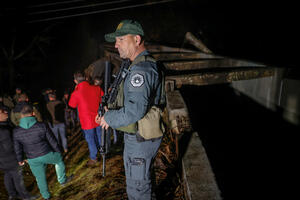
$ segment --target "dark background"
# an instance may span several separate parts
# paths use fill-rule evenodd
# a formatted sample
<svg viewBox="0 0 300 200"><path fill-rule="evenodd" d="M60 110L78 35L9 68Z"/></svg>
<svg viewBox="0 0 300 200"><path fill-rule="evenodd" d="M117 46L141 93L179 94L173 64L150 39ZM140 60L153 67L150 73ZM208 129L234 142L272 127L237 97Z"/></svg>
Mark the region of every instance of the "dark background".
<svg viewBox="0 0 300 200"><path fill-rule="evenodd" d="M259 62L272 66L292 69L297 72L299 63L298 57L299 35L298 27L299 19L296 1L270 1L248 0L242 1L190 0L184 1L179 0L172 2L148 6L140 7L56 20L28 23L25 7L38 1L27 1L17 5L13 1L1 2L1 26L0 37L2 46L9 46L12 36L17 34L16 51L27 45L35 35L46 29L42 34L45 41L21 59L17 60L15 64L16 69L15 86L20 86L27 90L33 99L38 98L42 89L47 87L54 88L60 93L65 89L74 87L72 76L75 70L83 69L97 59L101 57L103 52L104 34L113 32L120 21L124 19L135 19L141 23L146 33L146 41L176 47L195 48L184 41L184 36L187 31L191 32L205 43L215 54L225 56ZM182 93L191 113L193 127L199 134L209 158L224 199L272 199L278 195L284 199L291 199L290 195L295 193L296 189L292 183L298 172L295 163L298 157L298 150L296 137L299 132L299 127L291 124L283 119L280 110L273 112L261 106L244 95L236 95L235 91L226 84L200 87L185 87L181 89ZM0 82L2 91L9 92L7 83L8 79L5 61L1 51L0 56ZM295 74L294 78L299 79L299 75Z"/></svg>
<svg viewBox="0 0 300 200"><path fill-rule="evenodd" d="M31 21L44 19L50 16L28 15L32 11L27 7L31 5L44 4L57 1L45 1L41 3L37 1L28 1L18 4L13 1L1 2L1 44L7 47L11 44L12 35L17 35L15 51L27 45L35 35L39 34L48 39L16 62L16 75L15 86L21 85L25 88L29 88L37 90L47 87L59 88L72 87L72 75L75 70L84 68L103 55L101 46L104 42L104 34L114 31L118 23L124 19L136 19L144 26L147 41L176 47L195 48L183 41L185 33L189 31L202 40L215 54L254 61L274 66L288 68L297 68L298 64L297 53L298 44L297 11L294 1L275 2L261 1L256 0L246 1L187 0L187 1L178 0L172 2L113 11L68 18L37 22ZM1 84L5 84L8 77L3 74L7 72L2 70ZM5 60L1 59L1 69L5 64ZM63 13L67 16L74 13ZM132 1L137 3L142 1Z"/></svg>

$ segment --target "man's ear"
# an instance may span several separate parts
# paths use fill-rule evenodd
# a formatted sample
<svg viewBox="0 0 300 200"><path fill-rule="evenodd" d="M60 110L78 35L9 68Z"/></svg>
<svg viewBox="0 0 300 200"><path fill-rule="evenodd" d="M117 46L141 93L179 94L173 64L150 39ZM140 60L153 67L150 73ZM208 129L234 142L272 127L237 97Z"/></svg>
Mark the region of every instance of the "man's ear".
<svg viewBox="0 0 300 200"><path fill-rule="evenodd" d="M139 35L135 35L135 41L137 45L140 45L141 43L141 36Z"/></svg>

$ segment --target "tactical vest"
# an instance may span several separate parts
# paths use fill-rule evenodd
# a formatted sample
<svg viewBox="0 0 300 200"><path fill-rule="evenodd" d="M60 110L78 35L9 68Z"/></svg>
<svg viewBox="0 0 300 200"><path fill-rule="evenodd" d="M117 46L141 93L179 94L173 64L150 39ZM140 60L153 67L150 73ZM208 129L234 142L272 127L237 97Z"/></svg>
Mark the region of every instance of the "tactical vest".
<svg viewBox="0 0 300 200"><path fill-rule="evenodd" d="M116 128L117 130L129 133L137 133L138 130L140 132L139 133L142 137L146 139L150 139L159 137L163 135L164 129L163 125L161 121L161 117L162 113L161 109L156 106L152 106L147 113L142 119L137 122L128 125L123 127ZM117 100L113 103L108 105L109 110L110 109L118 109L122 107L124 107L124 81L126 77L121 81L121 82L118 88L118 93L116 99ZM140 62L148 61L156 63L156 61L153 57L145 55L144 56L140 56L135 59L131 64L128 69L129 72L131 68L131 67L135 65ZM165 95L164 80L164 75L162 75L162 81L161 96L159 104L163 104Z"/></svg>

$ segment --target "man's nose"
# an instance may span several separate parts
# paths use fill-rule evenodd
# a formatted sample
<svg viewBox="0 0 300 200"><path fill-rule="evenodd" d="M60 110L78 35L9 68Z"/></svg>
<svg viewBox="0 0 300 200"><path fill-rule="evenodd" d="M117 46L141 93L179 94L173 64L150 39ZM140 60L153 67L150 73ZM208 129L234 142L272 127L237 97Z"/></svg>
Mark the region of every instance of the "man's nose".
<svg viewBox="0 0 300 200"><path fill-rule="evenodd" d="M116 38L115 47L116 48L118 48L119 47L119 43L117 39Z"/></svg>

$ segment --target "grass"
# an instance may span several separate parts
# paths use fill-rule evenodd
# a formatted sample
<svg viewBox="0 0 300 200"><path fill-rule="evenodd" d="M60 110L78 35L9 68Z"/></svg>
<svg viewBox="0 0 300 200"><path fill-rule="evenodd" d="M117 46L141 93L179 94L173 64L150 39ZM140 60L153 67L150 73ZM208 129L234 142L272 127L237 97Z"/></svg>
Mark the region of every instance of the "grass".
<svg viewBox="0 0 300 200"><path fill-rule="evenodd" d="M72 131L68 130L68 138L69 152L64 156L64 160L66 167L66 176L73 175L72 181L63 187L57 182L54 166L49 165L47 169L47 177L49 190L53 200L79 200L83 199L88 200L96 200L100 199L109 200L123 200L127 199L126 188L125 175L122 155L123 151L123 143L121 142L111 146L111 149L106 159L106 176L102 178L102 161L97 163L95 167L87 167L86 163L88 162L89 156L88 146L82 135L80 127L78 127ZM180 182L180 177L176 169L177 164L174 147L174 142L171 136L167 134L164 139L154 164L156 178L155 179L157 186L158 199L182 200L183 198ZM24 170L24 175L25 185L32 194L39 194L39 193L35 180L27 164ZM1 188L0 199L7 199L7 194ZM169 172L172 174L170 178ZM0 180L4 177L0 176ZM38 200L42 200L41 196Z"/></svg>

